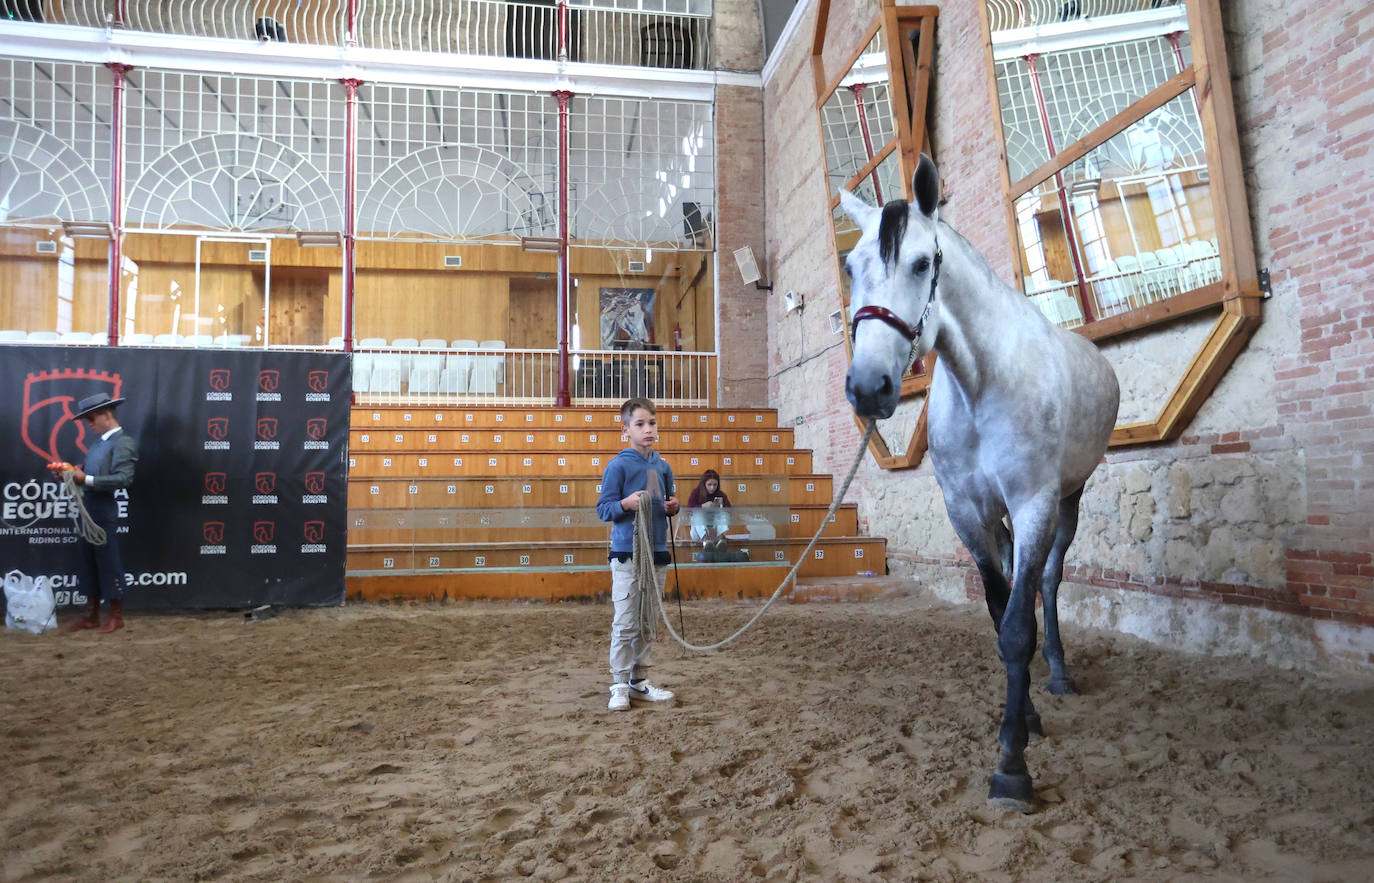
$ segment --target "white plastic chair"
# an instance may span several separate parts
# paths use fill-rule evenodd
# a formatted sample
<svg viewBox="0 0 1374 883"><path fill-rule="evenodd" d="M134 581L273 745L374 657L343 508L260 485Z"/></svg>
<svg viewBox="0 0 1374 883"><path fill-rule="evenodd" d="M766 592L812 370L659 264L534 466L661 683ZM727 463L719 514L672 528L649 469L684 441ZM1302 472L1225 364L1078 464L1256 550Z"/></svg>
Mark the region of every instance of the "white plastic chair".
<svg viewBox="0 0 1374 883"><path fill-rule="evenodd" d="M329 338L328 347L331 349L337 349L342 350L344 343L342 336L338 336Z"/></svg>
<svg viewBox="0 0 1374 883"><path fill-rule="evenodd" d="M471 339L457 339L452 341L451 347L455 349L470 350L474 350L478 348L478 341Z"/></svg>
<svg viewBox="0 0 1374 883"><path fill-rule="evenodd" d="M354 353L352 360L352 387L355 392L369 392L371 388L371 379L375 357L372 353Z"/></svg>
<svg viewBox="0 0 1374 883"><path fill-rule="evenodd" d="M399 360L393 358L379 357L374 364L370 384L370 393L400 393L401 387L402 370Z"/></svg>
<svg viewBox="0 0 1374 883"><path fill-rule="evenodd" d="M369 349L384 348L389 344L385 338L363 338L358 343L358 348Z"/></svg>
<svg viewBox="0 0 1374 883"><path fill-rule="evenodd" d="M413 393L434 393L438 391L439 379L444 366L444 358L442 354L420 354L415 356L409 375L408 392Z"/></svg>
<svg viewBox="0 0 1374 883"><path fill-rule="evenodd" d="M205 334L189 335L184 340L184 345L195 347L209 347L214 345L214 339L211 335Z"/></svg>
<svg viewBox="0 0 1374 883"><path fill-rule="evenodd" d="M104 332L92 335L91 343L94 345L103 346L108 345L108 333Z"/></svg>
<svg viewBox="0 0 1374 883"><path fill-rule="evenodd" d="M121 344L132 346L149 346L153 345L153 335L145 333L133 333L124 336L121 340Z"/></svg>
<svg viewBox="0 0 1374 883"><path fill-rule="evenodd" d="M0 330L0 342L22 342L27 340L27 332L21 330L9 329L7 330Z"/></svg>
<svg viewBox="0 0 1374 883"><path fill-rule="evenodd" d="M92 336L91 332L75 331L61 333L60 342L64 343L85 344L90 344L92 340Z"/></svg>
<svg viewBox="0 0 1374 883"><path fill-rule="evenodd" d="M1148 284L1142 272L1139 258L1134 255L1121 255L1116 261L1117 268L1122 274L1119 287L1119 304L1124 304L1128 307L1137 305L1143 301L1148 292Z"/></svg>
<svg viewBox="0 0 1374 883"><path fill-rule="evenodd" d="M427 338L419 341L419 348L424 350L447 349L448 345L447 341L443 339Z"/></svg>
<svg viewBox="0 0 1374 883"><path fill-rule="evenodd" d="M437 391L441 393L460 394L468 392L470 365L455 366L451 363L440 372Z"/></svg>
<svg viewBox="0 0 1374 883"><path fill-rule="evenodd" d="M494 384L500 384L506 381L506 356L501 356L478 356L478 363L486 362L486 366L483 370L494 371ZM485 350L503 350L507 348L504 340L492 339L480 341L478 348Z"/></svg>
<svg viewBox="0 0 1374 883"><path fill-rule="evenodd" d="M52 331L36 331L27 333L27 342L40 342L44 343L57 342L60 340L60 334Z"/></svg>
<svg viewBox="0 0 1374 883"><path fill-rule="evenodd" d="M412 368L409 376L407 389L409 393L434 393L438 391L438 386L441 369L430 367L421 367L417 366Z"/></svg>
<svg viewBox="0 0 1374 883"><path fill-rule="evenodd" d="M183 343L183 339L181 335L173 333L156 334L152 340L153 345L162 346L178 346Z"/></svg>

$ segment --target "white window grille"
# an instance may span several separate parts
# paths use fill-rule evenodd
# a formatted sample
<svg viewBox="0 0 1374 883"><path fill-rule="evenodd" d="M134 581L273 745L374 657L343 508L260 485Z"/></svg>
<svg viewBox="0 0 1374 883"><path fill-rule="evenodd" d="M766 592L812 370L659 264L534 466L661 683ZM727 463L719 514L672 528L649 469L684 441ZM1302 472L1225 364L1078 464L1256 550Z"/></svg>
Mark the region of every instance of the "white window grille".
<svg viewBox="0 0 1374 883"><path fill-rule="evenodd" d="M127 87L126 172L129 182L125 223L131 229L191 228L235 231L342 230L344 95L338 83L134 70L130 72Z"/></svg>
<svg viewBox="0 0 1374 883"><path fill-rule="evenodd" d="M84 221L110 221L109 195L111 135L112 82L110 72L102 66L0 58L0 223L67 220Z"/></svg>
<svg viewBox="0 0 1374 883"><path fill-rule="evenodd" d="M429 237L449 240L556 235L557 111L553 97L542 94L377 85L365 85L360 91L358 148L359 234L377 238Z"/></svg>
<svg viewBox="0 0 1374 883"><path fill-rule="evenodd" d="M714 215L715 159L713 108L709 103L681 101L575 97L572 103L570 126L570 222L572 235L589 244L613 244L644 247L709 248L710 218Z"/></svg>

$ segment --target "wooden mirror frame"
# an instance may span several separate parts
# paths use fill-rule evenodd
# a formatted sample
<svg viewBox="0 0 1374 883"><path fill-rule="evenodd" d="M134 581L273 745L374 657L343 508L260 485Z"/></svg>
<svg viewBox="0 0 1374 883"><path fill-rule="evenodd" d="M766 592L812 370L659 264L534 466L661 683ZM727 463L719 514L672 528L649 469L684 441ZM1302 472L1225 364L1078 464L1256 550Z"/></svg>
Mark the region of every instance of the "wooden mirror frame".
<svg viewBox="0 0 1374 883"><path fill-rule="evenodd" d="M1261 294L1258 279L1218 0L1185 0L1192 63L1071 144L1058 149L1043 165L1013 183L1006 162L1000 166L1010 241L1021 250L1015 206L1016 200L1164 105L1193 89L1205 147L1209 189L1221 268L1220 281L1102 319L1088 322L1072 330L1092 340L1103 341L1219 307L1217 320L1155 419L1117 425L1111 437L1111 447L1176 439L1208 397L1259 323ZM987 0L978 0L996 138L1006 152ZM1016 284L1025 290L1020 258L1015 267Z"/></svg>
<svg viewBox="0 0 1374 883"><path fill-rule="evenodd" d="M894 0L881 0L881 7L835 74L827 78L823 56L829 19L830 0L819 0L811 53L811 65L816 97L816 117L823 158L825 154L823 107L881 28L887 61L888 81L896 132L894 140L874 151L872 158L847 181L848 189L868 176L895 151L898 156L902 198L911 199L910 185L921 152L930 152L927 117L937 6L897 6ZM880 468L892 470L916 467L926 451L926 410L923 406L905 451L894 454L878 431L871 436L869 448ZM932 352L923 360L924 372L904 376L901 393L903 399L923 393L928 388L935 356ZM839 202L838 193L830 194L827 183L827 210L832 232L830 243L835 265L839 267L839 252L834 230L834 214ZM841 290L841 311L846 355L853 357L847 293ZM902 36L912 30L919 32L918 49ZM855 417L855 423L862 430L864 422Z"/></svg>

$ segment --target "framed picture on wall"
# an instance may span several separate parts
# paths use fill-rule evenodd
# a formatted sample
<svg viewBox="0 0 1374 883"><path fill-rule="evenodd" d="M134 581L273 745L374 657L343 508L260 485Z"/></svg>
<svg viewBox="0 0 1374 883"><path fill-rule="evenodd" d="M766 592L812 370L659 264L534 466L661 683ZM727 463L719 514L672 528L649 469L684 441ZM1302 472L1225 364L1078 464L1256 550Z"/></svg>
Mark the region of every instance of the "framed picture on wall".
<svg viewBox="0 0 1374 883"><path fill-rule="evenodd" d="M602 287L600 291L600 344L602 349L611 349L617 347L634 347L654 342L654 309L656 290L647 288Z"/></svg>

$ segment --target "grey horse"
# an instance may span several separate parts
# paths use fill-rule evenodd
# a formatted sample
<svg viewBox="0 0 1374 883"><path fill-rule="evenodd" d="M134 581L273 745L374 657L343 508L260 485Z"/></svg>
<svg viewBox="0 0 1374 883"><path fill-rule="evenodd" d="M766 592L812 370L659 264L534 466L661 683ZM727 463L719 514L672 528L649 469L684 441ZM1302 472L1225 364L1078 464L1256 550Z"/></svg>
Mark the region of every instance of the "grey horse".
<svg viewBox="0 0 1374 883"><path fill-rule="evenodd" d="M898 404L902 375L912 359L934 349L938 355L928 396L928 449L952 525L977 565L1007 676L1006 702L999 734L1002 755L990 782L989 801L1001 807L1030 812L1035 796L1023 753L1030 733L1041 734L1040 721L1029 696L1029 667L1036 645L1035 593L1043 596L1046 658L1052 693L1076 691L1065 669L1055 601L1067 549L1075 534L1083 486L1105 452L1118 413L1119 389L1113 369L1093 343L1048 321L1028 299L997 278L980 252L937 216L938 176L934 163L923 154L913 178L914 204L898 199L878 209L843 191L842 206L863 233L844 264L852 280L853 356L846 380L846 396L861 419L889 418Z"/></svg>

